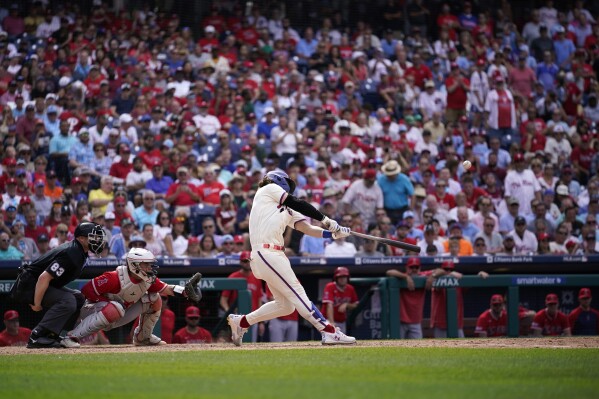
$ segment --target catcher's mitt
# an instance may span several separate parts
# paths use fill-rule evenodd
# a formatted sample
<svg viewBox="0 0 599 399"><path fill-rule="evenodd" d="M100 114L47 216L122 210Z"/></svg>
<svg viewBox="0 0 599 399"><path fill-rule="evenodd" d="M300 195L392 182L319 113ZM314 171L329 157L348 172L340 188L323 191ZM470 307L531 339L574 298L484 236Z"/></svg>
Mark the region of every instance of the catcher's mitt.
<svg viewBox="0 0 599 399"><path fill-rule="evenodd" d="M187 281L184 286L186 295L189 300L196 303L199 303L202 297L202 293L199 285L198 285L202 277L202 274L198 272L193 275L190 280Z"/></svg>

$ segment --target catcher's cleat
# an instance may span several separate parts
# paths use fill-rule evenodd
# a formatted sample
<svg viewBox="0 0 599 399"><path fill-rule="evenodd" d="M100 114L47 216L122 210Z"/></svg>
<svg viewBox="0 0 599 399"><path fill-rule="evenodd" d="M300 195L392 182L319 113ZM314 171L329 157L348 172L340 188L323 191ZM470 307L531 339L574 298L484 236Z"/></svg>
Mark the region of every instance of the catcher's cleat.
<svg viewBox="0 0 599 399"><path fill-rule="evenodd" d="M161 340L161 338L153 334L151 334L149 338L143 340L139 340L138 337L139 327L136 327L133 337L133 342L134 346L149 346L166 345L165 341Z"/></svg>
<svg viewBox="0 0 599 399"><path fill-rule="evenodd" d="M231 328L232 334L231 338L233 343L237 346L241 346L243 336L248 330L247 328L243 328L240 326L240 322L243 317L242 315L230 314L227 318L228 323Z"/></svg>
<svg viewBox="0 0 599 399"><path fill-rule="evenodd" d="M348 336L342 332L337 326L335 333L329 333L322 331L322 345L340 345L355 344L356 340L354 337Z"/></svg>

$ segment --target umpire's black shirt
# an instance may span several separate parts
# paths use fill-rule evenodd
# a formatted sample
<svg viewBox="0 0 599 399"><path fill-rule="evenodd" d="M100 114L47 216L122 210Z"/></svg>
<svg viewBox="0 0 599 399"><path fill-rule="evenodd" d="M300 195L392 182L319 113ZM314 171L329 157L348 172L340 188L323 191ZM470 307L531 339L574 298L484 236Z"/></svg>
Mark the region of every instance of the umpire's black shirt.
<svg viewBox="0 0 599 399"><path fill-rule="evenodd" d="M88 256L80 242L75 239L70 242L65 243L51 250L34 261L23 268L36 279L46 270L53 278L49 284L56 288L60 288L76 279L80 276L86 262Z"/></svg>

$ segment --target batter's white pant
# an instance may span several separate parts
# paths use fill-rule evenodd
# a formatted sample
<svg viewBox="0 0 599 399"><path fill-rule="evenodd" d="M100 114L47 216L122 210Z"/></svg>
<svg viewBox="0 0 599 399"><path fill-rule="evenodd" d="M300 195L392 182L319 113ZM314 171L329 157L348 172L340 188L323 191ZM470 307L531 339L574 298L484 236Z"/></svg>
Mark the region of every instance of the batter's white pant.
<svg viewBox="0 0 599 399"><path fill-rule="evenodd" d="M269 328L270 342L292 342L297 341L298 337L298 326L299 324L297 320L282 320L277 318L270 321L269 324Z"/></svg>
<svg viewBox="0 0 599 399"><path fill-rule="evenodd" d="M251 268L256 277L267 282L272 293L274 300L263 305L258 309L246 315L246 319L250 325L288 315L296 308L300 315L311 323L317 330L322 331L328 323L324 317L320 318L315 313L316 308L307 296L305 290L298 280L292 269L289 261L284 252L266 249L252 251Z"/></svg>
<svg viewBox="0 0 599 399"><path fill-rule="evenodd" d="M423 337L422 327L421 323L400 323L400 339L422 339Z"/></svg>
<svg viewBox="0 0 599 399"><path fill-rule="evenodd" d="M447 338L447 331L446 329L442 329L435 327L433 331L434 335L434 338ZM458 329L458 338L462 338L466 337L464 335L463 329Z"/></svg>

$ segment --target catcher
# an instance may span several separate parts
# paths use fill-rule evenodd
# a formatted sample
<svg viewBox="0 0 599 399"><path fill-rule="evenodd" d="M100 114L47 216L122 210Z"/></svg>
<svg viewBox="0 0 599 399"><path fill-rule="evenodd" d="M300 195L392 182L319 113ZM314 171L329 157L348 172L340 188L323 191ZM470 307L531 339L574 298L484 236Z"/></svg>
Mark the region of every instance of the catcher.
<svg viewBox="0 0 599 399"><path fill-rule="evenodd" d="M133 340L134 345L139 346L162 345L166 343L152 333L155 325L160 317L162 301L160 295L183 296L195 303L199 302L202 296L198 284L202 276L197 272L184 286L168 285L157 278L158 265L155 256L148 250L141 248L132 248L125 257L126 265L117 267L115 271L107 272L93 279L84 285L81 291L85 297L86 301L80 312L81 322L67 335L72 339L77 340L101 330L105 331L122 326L129 323L139 316L139 325L134 329Z"/></svg>

